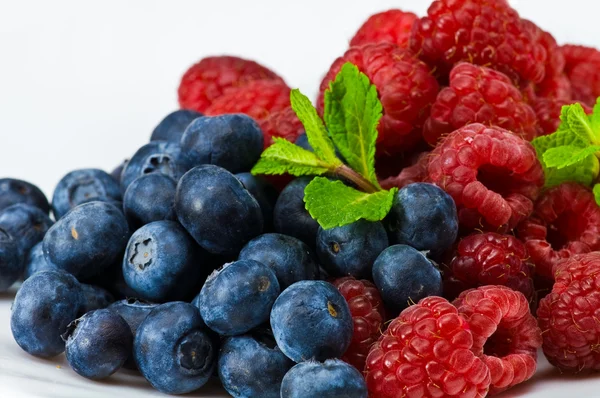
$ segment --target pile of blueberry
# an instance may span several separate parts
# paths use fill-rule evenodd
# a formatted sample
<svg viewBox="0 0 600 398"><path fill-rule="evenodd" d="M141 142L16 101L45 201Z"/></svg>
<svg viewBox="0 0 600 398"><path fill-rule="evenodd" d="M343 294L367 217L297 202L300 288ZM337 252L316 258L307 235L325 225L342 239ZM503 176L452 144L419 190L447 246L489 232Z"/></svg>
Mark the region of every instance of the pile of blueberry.
<svg viewBox="0 0 600 398"><path fill-rule="evenodd" d="M47 358L64 353L74 372L93 380L104 379L123 367L140 372L154 388L167 394L182 394L197 390L217 374L224 388L234 397L367 397L367 390L362 370L373 336L360 336L374 313L395 317L405 308L424 297L441 294L442 279L434 260L456 241L458 230L456 206L450 196L434 185L419 182L401 189L385 222L361 221L324 231L304 208L304 188L311 178L299 178L289 182L280 193L267 179L249 173L263 150L263 132L251 117L239 114L210 117L182 109L167 116L154 131L152 139L111 175L98 169L75 170L66 175L56 186L50 207L42 191L24 181L9 179L0 180L0 288L7 289L23 275L25 279L12 306L11 329L17 344L31 355ZM375 332L380 334L384 317L376 316Z"/></svg>

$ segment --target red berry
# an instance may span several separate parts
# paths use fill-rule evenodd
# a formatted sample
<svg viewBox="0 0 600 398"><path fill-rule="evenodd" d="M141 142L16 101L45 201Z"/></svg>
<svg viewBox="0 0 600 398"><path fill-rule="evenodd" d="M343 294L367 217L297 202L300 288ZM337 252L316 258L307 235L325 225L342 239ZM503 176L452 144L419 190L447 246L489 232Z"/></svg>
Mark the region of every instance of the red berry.
<svg viewBox="0 0 600 398"><path fill-rule="evenodd" d="M417 16L410 12L406 12L396 9L392 9L387 11L375 14L369 17L359 29L350 42L350 46L358 46L370 43L389 42L397 45L400 47L408 47L413 23L417 20Z"/></svg>
<svg viewBox="0 0 600 398"><path fill-rule="evenodd" d="M459 242L456 255L450 263L451 276L449 279L455 290L461 291L486 285L502 285L523 293L530 302L535 294L532 276L533 265L529 260L529 256L524 244L512 235L503 235L495 233L481 233L465 237Z"/></svg>
<svg viewBox="0 0 600 398"><path fill-rule="evenodd" d="M335 61L321 83L320 92L317 103L319 111L323 113L324 105L323 94L342 67L344 63L351 62L367 75L371 81L377 88L380 100L383 106L383 116L379 125L379 133L377 139L377 150L379 155L388 154L395 154L409 151L419 142L421 135L420 129L428 116L431 105L435 100L439 87L437 82L430 72L429 68L407 49L400 48L390 43L379 43L350 48L344 55Z"/></svg>
<svg viewBox="0 0 600 398"><path fill-rule="evenodd" d="M589 106L593 106L600 95L600 52L594 48L581 46L570 45L566 45L561 48L566 61L565 71L571 82L573 95L573 99L583 102Z"/></svg>
<svg viewBox="0 0 600 398"><path fill-rule="evenodd" d="M273 113L267 118L259 122L264 135L265 148L272 144L272 137L278 137L283 138L293 143L304 131L304 127L291 107L287 107L287 108Z"/></svg>
<svg viewBox="0 0 600 398"><path fill-rule="evenodd" d="M536 86L536 93L537 97L548 98L562 99L566 100L572 98L572 89L570 81L568 77L564 74L560 74L544 79L540 84ZM570 101L571 104L575 101ZM558 119L558 116L555 118Z"/></svg>
<svg viewBox="0 0 600 398"><path fill-rule="evenodd" d="M403 169L401 171L397 176L392 176L380 181L380 185L385 189L389 189L393 187L401 188L407 185L418 182L423 182L427 180L428 174L427 168L430 156L430 152L422 152L416 159L414 164Z"/></svg>
<svg viewBox="0 0 600 398"><path fill-rule="evenodd" d="M520 92L506 75L486 67L474 65L469 63L460 63L453 68L450 74L449 87L442 89L432 107L430 116L425 123L423 130L423 135L426 141L432 146L436 145L439 139L459 128L471 123L480 123L488 125L497 125L523 137L528 140L535 138L539 133L535 112L525 101Z"/></svg>
<svg viewBox="0 0 600 398"><path fill-rule="evenodd" d="M555 271L555 265L564 259L576 254L600 250L600 207L596 204L594 194L587 188L574 182L567 182L546 191L536 203L531 217L523 222L518 229L519 237L524 241L532 260L536 267L536 273L546 278L552 278Z"/></svg>
<svg viewBox="0 0 600 398"><path fill-rule="evenodd" d="M385 313L382 299L376 287L372 282L365 280L357 280L352 277L343 277L333 281L332 284L337 288L347 301L353 318L354 328L354 334L350 345L346 352L341 359L352 365L362 372L364 370L366 358L371 347L381 335L382 330L385 319Z"/></svg>
<svg viewBox="0 0 600 398"><path fill-rule="evenodd" d="M517 12L504 0L435 0L428 10L428 15L414 24L411 40L411 47L423 60L436 69L442 76L452 69L455 64L464 61L479 65L485 65L504 73L516 82L523 83L527 81L540 82L544 78L546 53L542 45L537 43L529 29L523 25Z"/></svg>
<svg viewBox="0 0 600 398"><path fill-rule="evenodd" d="M549 33L543 30L534 23L528 20L522 19L522 25L532 36L535 42L543 47L546 55L545 58L545 78L553 77L559 75L563 72L565 65L565 57L554 37Z"/></svg>
<svg viewBox="0 0 600 398"><path fill-rule="evenodd" d="M491 382L490 395L500 392L525 381L532 377L537 367L537 350L542 344L542 333L529 309L529 304L524 295L505 286L484 286L463 292L453 303L468 322L473 335L473 352L482 358L490 370Z"/></svg>
<svg viewBox="0 0 600 398"><path fill-rule="evenodd" d="M467 229L480 228L497 231L514 228L519 222L529 216L533 208L533 202L537 197L544 182L544 175L534 149L528 142L506 130L496 127L487 127L481 124L470 124L451 133L433 151L428 165L429 179L449 193L455 201L459 212L459 220L462 227Z"/></svg>
<svg viewBox="0 0 600 398"><path fill-rule="evenodd" d="M578 372L589 369L600 370L600 352L599 348L600 334L600 253L594 252L588 254L576 255L561 263L556 272L556 281L551 293L541 300L537 312L540 328L544 331L542 348L546 357L551 364L565 371Z"/></svg>
<svg viewBox="0 0 600 398"><path fill-rule="evenodd" d="M453 397L470 398L483 397L487 394L490 383L490 373L483 361L472 352L473 344L473 337L466 321L452 304L440 297L431 296L422 300L417 304L407 308L393 321L371 350L367 358L365 373L370 398L394 398L398 397L415 398Z"/></svg>
<svg viewBox="0 0 600 398"><path fill-rule="evenodd" d="M281 78L267 68L253 61L231 56L206 57L190 67L183 76L178 91L180 108L204 112L212 103L216 99L232 88L241 86L255 80L271 80L282 81Z"/></svg>

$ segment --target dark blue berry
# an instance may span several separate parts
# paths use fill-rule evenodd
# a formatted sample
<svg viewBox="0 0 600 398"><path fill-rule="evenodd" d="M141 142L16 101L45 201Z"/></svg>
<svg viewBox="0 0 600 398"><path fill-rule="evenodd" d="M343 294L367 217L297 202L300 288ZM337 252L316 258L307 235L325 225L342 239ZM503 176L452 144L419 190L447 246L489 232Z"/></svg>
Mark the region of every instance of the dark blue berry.
<svg viewBox="0 0 600 398"><path fill-rule="evenodd" d="M188 303L178 302L172 302L156 307L139 326L134 341L134 357L140 371L153 387L166 394L183 394L197 390L209 380L215 369L217 360L218 350L216 343L206 330L199 312L196 307Z"/></svg>
<svg viewBox="0 0 600 398"><path fill-rule="evenodd" d="M168 114L154 129L151 136L151 141L167 141L179 143L185 130L192 121L197 118L204 116L200 113L192 110L180 109Z"/></svg>
<svg viewBox="0 0 600 398"><path fill-rule="evenodd" d="M273 306L270 318L271 325L277 344L285 355L297 363L311 359L322 360L339 357L345 352L351 341L353 333L353 320L347 303L339 291L332 284L322 281L301 281L290 286L278 297Z"/></svg>
<svg viewBox="0 0 600 398"><path fill-rule="evenodd" d="M110 174L113 179L120 185L122 173L129 160L127 159L126 159L114 169L112 170Z"/></svg>
<svg viewBox="0 0 600 398"><path fill-rule="evenodd" d="M167 220L175 220L174 201L175 193L177 182L166 175L154 173L142 176L132 182L125 192L123 199L123 205L124 211L130 226L137 228L154 221Z"/></svg>
<svg viewBox="0 0 600 398"><path fill-rule="evenodd" d="M23 277L25 280L34 274L41 271L50 270L57 270L58 268L52 263L48 261L45 257L43 253L43 242L38 242L30 251L26 259L24 269L24 273Z"/></svg>
<svg viewBox="0 0 600 398"><path fill-rule="evenodd" d="M23 272L23 257L19 249L17 241L8 233L4 230L0 228L0 292L4 291L12 286Z"/></svg>
<svg viewBox="0 0 600 398"><path fill-rule="evenodd" d="M264 230L267 231L272 229L273 217L273 211L278 195L277 189L262 176L255 176L248 172L246 173L240 173L235 175L249 192L252 194L257 201L261 209L264 222Z"/></svg>
<svg viewBox="0 0 600 398"><path fill-rule="evenodd" d="M313 152L313 148L312 147L308 141L308 137L307 137L306 133L303 133L298 136L295 141L295 144L309 151Z"/></svg>
<svg viewBox="0 0 600 398"><path fill-rule="evenodd" d="M116 300L115 299L110 292L103 288L98 286L82 283L80 284L82 295L82 306L80 310L83 313L99 309L103 309L107 307Z"/></svg>
<svg viewBox="0 0 600 398"><path fill-rule="evenodd" d="M46 233L53 224L48 215L37 207L25 204L17 204L8 207L0 211L0 228L10 235L17 243L23 261L33 247L43 239Z"/></svg>
<svg viewBox="0 0 600 398"><path fill-rule="evenodd" d="M276 203L274 210L274 227L276 232L295 237L306 243L310 247L314 249L319 225L310 215L305 207L304 198L304 188L311 182L311 177L302 177L294 180L287 185L281 193Z"/></svg>
<svg viewBox="0 0 600 398"><path fill-rule="evenodd" d="M46 197L38 187L28 182L11 178L2 178L0 181L0 210L18 203L28 204L39 208L47 214L50 210L50 206Z"/></svg>

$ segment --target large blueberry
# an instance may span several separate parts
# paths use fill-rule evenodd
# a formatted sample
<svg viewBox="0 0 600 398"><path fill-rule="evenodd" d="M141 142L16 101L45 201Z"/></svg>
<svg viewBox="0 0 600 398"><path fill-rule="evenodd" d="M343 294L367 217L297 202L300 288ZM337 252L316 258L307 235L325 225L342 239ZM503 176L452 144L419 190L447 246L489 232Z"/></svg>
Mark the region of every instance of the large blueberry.
<svg viewBox="0 0 600 398"><path fill-rule="evenodd" d="M122 173L129 160L127 159L120 164L112 170L110 174L112 178L120 184L118 185L120 185Z"/></svg>
<svg viewBox="0 0 600 398"><path fill-rule="evenodd" d="M52 221L46 213L37 207L25 204L17 204L8 207L0 211L0 228L13 237L17 243L21 255L24 259L32 248L43 239L46 233L52 225Z"/></svg>
<svg viewBox="0 0 600 398"><path fill-rule="evenodd" d="M99 309L103 309L107 307L115 301L113 295L105 289L99 286L82 283L80 283L80 286L82 294L82 306L80 310L83 313Z"/></svg>
<svg viewBox="0 0 600 398"><path fill-rule="evenodd" d="M197 308L188 303L180 302L173 302L157 306L139 326L134 339L134 357L140 371L153 387L166 394L183 394L197 390L209 380L215 369L217 360L218 350L216 343L207 331Z"/></svg>
<svg viewBox="0 0 600 398"><path fill-rule="evenodd" d="M419 250L430 251L434 254L442 253L454 243L458 234L458 219L456 205L450 195L440 188L432 184L424 183L416 183L405 186L397 192L391 209L386 219L391 244L407 244Z"/></svg>
<svg viewBox="0 0 600 398"><path fill-rule="evenodd" d="M382 223L360 220L347 225L326 230L319 228L317 239L317 254L320 262L331 276L353 276L357 278L371 279L373 263L377 257L388 245L388 239L386 231Z"/></svg>
<svg viewBox="0 0 600 398"><path fill-rule="evenodd" d="M246 173L240 173L235 175L249 192L252 194L257 201L262 211L264 223L264 230L267 231L272 229L273 217L273 212L276 201L277 201L278 193L275 187L262 176L255 176L248 172Z"/></svg>
<svg viewBox="0 0 600 398"><path fill-rule="evenodd" d="M60 180L55 189L52 201L53 213L57 220L64 216L71 209L87 201L93 200L104 201L121 201L121 193L119 185L108 173L98 169L79 169L69 173Z"/></svg>
<svg viewBox="0 0 600 398"><path fill-rule="evenodd" d="M0 292L7 290L19 277L23 272L23 257L20 251L17 241L8 233L4 230L0 228Z"/></svg>
<svg viewBox="0 0 600 398"><path fill-rule="evenodd" d="M404 245L394 245L383 251L376 260L373 266L373 279L391 316L397 316L402 310L428 296L440 296L442 292L442 281L440 272L424 254L410 246Z"/></svg>
<svg viewBox="0 0 600 398"><path fill-rule="evenodd" d="M281 288L284 289L296 282L303 280L312 280L317 278L318 274L318 266L310 249L305 243L296 238L276 233L267 233L260 236L250 241L241 251L239 257L240 260L254 260L262 263L270 267L275 273Z"/></svg>
<svg viewBox="0 0 600 398"><path fill-rule="evenodd" d="M263 149L263 133L257 123L249 116L242 114L227 114L211 117L204 117L196 119L188 126L181 140L181 148L195 164L211 164L222 167L233 173L248 171L252 168L259 158Z"/></svg>
<svg viewBox="0 0 600 398"><path fill-rule="evenodd" d="M43 245L44 254L49 262L81 279L87 278L100 273L116 261L122 254L127 244L129 236L129 229L125 218L121 211L111 204L96 201L78 206L72 210L52 226L44 238Z"/></svg>
<svg viewBox="0 0 600 398"><path fill-rule="evenodd" d="M124 193L131 183L139 177L146 174L157 173L166 175L177 181L191 166L189 159L182 153L181 148L177 143L161 141L154 141L141 147L137 151L124 168L121 178L121 192Z"/></svg>
<svg viewBox="0 0 600 398"><path fill-rule="evenodd" d="M18 203L28 204L39 208L46 213L49 213L50 207L47 199L43 192L36 186L28 182L11 178L2 178L0 181L0 210Z"/></svg>
<svg viewBox="0 0 600 398"><path fill-rule="evenodd" d="M193 110L180 109L170 113L156 126L151 135L151 141L167 141L179 143L185 130L192 121L197 118L203 116L201 113Z"/></svg>
<svg viewBox="0 0 600 398"><path fill-rule="evenodd" d="M123 199L123 207L130 226L137 228L154 221L167 220L173 220L176 218L174 208L174 199L177 182L170 177L162 174L153 173L139 177L130 184L125 193Z"/></svg>
<svg viewBox="0 0 600 398"><path fill-rule="evenodd" d="M81 304L81 290L79 284L75 278L67 273L59 271L42 271L33 275L23 283L16 295L12 308L11 319L11 329L14 339L22 349L32 355L42 357L52 357L64 352L64 342L61 338L61 334L65 332L69 323L78 317Z"/></svg>
<svg viewBox="0 0 600 398"><path fill-rule="evenodd" d="M137 293L137 297L156 302L161 302L181 300L194 293L193 289L204 268L211 266L208 256L194 241L179 223L172 221L158 221L146 225L135 232L130 238L123 261L123 273L126 283Z"/></svg>
<svg viewBox="0 0 600 398"><path fill-rule="evenodd" d="M209 276L199 294L199 308L203 318L209 328L220 334L229 336L242 334L268 321L271 308L280 292L280 288L275 274L270 267L252 260L240 260L235 262L226 264Z"/></svg>
<svg viewBox="0 0 600 398"><path fill-rule="evenodd" d="M219 355L218 366L219 377L226 391L235 398L251 398L255 397L268 398L279 398L282 379L294 363L285 356L278 348L270 330L259 330L250 334L227 338L222 345Z"/></svg>
<svg viewBox="0 0 600 398"><path fill-rule="evenodd" d="M38 272L48 270L57 270L58 268L53 264L46 259L43 253L43 242L38 242L30 251L25 261L23 278L26 280L32 275Z"/></svg>
<svg viewBox="0 0 600 398"><path fill-rule="evenodd" d="M356 368L338 359L328 360L323 363L314 361L310 361L297 364L285 375L281 386L280 397L285 398L368 398L368 392L364 377Z"/></svg>
<svg viewBox="0 0 600 398"><path fill-rule="evenodd" d="M236 256L244 245L251 239L260 234L263 229L263 219L261 209L257 201L235 176L224 169L213 165L202 165L194 168L184 175L179 182L176 193L175 202L176 213L180 222L201 246L211 253L228 256Z"/></svg>
<svg viewBox="0 0 600 398"><path fill-rule="evenodd" d="M314 151L308 140L306 133L303 133L298 136L295 141L295 144L307 150L312 152Z"/></svg>
<svg viewBox="0 0 600 398"><path fill-rule="evenodd" d="M305 207L304 198L304 188L311 182L311 177L302 177L294 180L287 185L281 193L276 203L274 210L274 227L276 232L298 238L314 249L319 225L310 215Z"/></svg>
<svg viewBox="0 0 600 398"><path fill-rule="evenodd" d="M282 292L273 306L270 318L271 325L277 344L285 355L297 363L311 359L322 360L339 357L345 352L351 341L353 333L353 322L349 307L343 296L332 284L322 281L301 281L292 285Z"/></svg>
<svg viewBox="0 0 600 398"><path fill-rule="evenodd" d="M130 328L122 317L117 313L107 309L100 309L87 313L67 326L67 330L62 336L66 343L65 348L66 358L73 370L81 376L94 380L100 380L108 377L121 368L132 351L133 337Z"/></svg>

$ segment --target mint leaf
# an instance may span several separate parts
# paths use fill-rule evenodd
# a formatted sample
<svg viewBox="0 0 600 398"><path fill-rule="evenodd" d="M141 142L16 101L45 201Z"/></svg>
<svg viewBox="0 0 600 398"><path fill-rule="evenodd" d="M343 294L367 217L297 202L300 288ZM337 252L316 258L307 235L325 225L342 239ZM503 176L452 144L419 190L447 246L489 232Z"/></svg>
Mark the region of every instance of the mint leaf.
<svg viewBox="0 0 600 398"><path fill-rule="evenodd" d="M588 144L583 141L575 134L568 129L559 129L559 130L553 134L537 137L531 143L535 149L539 159L541 160L543 155L548 149L563 146L573 146L581 148L585 148Z"/></svg>
<svg viewBox="0 0 600 398"><path fill-rule="evenodd" d="M306 186L304 199L307 209L312 217L319 223L322 228L327 229L352 223L360 219L371 221L378 221L383 219L388 213L392 205L397 188L387 191L380 191L373 193L365 193L348 186L338 180L332 181L323 177L316 177Z"/></svg>
<svg viewBox="0 0 600 398"><path fill-rule="evenodd" d="M593 130L589 118L580 103L576 103L567 107L566 122L571 132L584 142L589 143L600 143L600 138Z"/></svg>
<svg viewBox="0 0 600 398"><path fill-rule="evenodd" d="M274 143L263 152L259 160L252 169L252 174L281 174L288 173L295 176L310 175L320 175L325 173L336 167L333 165L329 165L317 158L315 154L300 147L282 138L277 137L273 137Z"/></svg>
<svg viewBox="0 0 600 398"><path fill-rule="evenodd" d="M600 99L599 97L593 109L593 114L588 116L592 129L595 132L600 132Z"/></svg>
<svg viewBox="0 0 600 398"><path fill-rule="evenodd" d="M595 184L593 188L593 191L596 203L600 206L600 184Z"/></svg>
<svg viewBox="0 0 600 398"><path fill-rule="evenodd" d="M583 160L589 156L593 156L596 152L600 151L600 145L592 145L585 148L581 148L576 146L569 145L548 149L543 155L543 159L546 167L555 167L559 169L575 164Z"/></svg>
<svg viewBox="0 0 600 398"><path fill-rule="evenodd" d="M356 66L350 63L345 63L325 94L325 104L324 119L330 134L338 150L351 167L377 187L379 186L375 171L375 147L377 136L377 127L382 115L382 106L375 86L371 84L367 76L360 72Z"/></svg>
<svg viewBox="0 0 600 398"><path fill-rule="evenodd" d="M308 98L297 89L293 89L290 95L291 105L298 118L302 123L305 129L309 143L312 147L317 157L326 163L337 166L342 165L342 163L335 154L335 149L333 143L329 137L324 125L316 110Z"/></svg>
<svg viewBox="0 0 600 398"><path fill-rule="evenodd" d="M589 187L598 175L599 167L598 157L593 156L589 156L579 162L574 164L560 169L556 168L545 168L544 172L545 176L545 187L553 187L567 181L573 181Z"/></svg>

